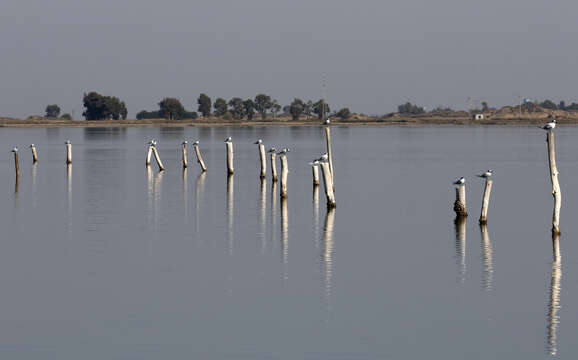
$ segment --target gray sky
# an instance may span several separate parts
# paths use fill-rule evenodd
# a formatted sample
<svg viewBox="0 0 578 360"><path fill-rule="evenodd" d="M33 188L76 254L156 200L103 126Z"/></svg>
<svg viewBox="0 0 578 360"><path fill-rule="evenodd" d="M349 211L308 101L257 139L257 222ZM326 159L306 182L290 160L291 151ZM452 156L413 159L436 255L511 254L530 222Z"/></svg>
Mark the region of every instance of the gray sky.
<svg viewBox="0 0 578 360"><path fill-rule="evenodd" d="M179 98L188 110L196 110L196 98L203 91L213 98L250 97L264 91L286 105L295 97L306 99L320 98L322 78L326 76L328 100L333 109L348 106L353 111L374 114L394 111L399 103L410 101L431 108L440 104L465 109L467 96L494 106L517 103L520 96L529 98L578 101L578 50L576 46L578 2L574 0L355 0L211 0L91 0L1 0L0 8L0 116L22 117L43 113L47 104L58 103L65 112L74 110L80 118L82 93L92 90L119 97L126 102L131 118L141 109L154 110L161 99L168 96Z"/></svg>

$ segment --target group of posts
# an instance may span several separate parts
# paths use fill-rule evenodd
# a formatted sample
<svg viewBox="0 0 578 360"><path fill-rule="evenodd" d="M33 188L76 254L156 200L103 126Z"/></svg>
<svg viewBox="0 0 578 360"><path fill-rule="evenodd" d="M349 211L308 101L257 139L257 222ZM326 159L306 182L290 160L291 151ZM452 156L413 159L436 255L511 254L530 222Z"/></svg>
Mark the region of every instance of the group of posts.
<svg viewBox="0 0 578 360"><path fill-rule="evenodd" d="M554 127L543 128L547 130L547 135L546 139L548 155L550 177L552 188L552 193L554 200L554 205L552 219L552 231L553 235L560 235L560 214L562 198L558 176L559 174L556 163ZM455 191L456 196L453 208L456 214L456 221L464 220L467 216L466 200L465 179L463 178L455 182L456 186ZM493 182L490 177L491 175L491 170L489 170L490 176L479 175L486 180L483 196L481 211L479 221L480 224L486 224L491 191Z"/></svg>

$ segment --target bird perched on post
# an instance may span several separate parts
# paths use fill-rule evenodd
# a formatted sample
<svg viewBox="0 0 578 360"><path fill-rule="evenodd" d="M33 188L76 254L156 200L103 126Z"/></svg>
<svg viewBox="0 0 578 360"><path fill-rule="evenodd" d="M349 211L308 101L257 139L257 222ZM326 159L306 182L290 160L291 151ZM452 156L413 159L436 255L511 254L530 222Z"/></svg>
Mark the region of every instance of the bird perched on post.
<svg viewBox="0 0 578 360"><path fill-rule="evenodd" d="M288 153L289 151L290 153L290 149L288 148L283 148L282 150L277 153L277 155L284 155Z"/></svg>
<svg viewBox="0 0 578 360"><path fill-rule="evenodd" d="M18 148L16 147L14 147L11 151L11 152L16 153L18 152Z"/></svg>
<svg viewBox="0 0 578 360"><path fill-rule="evenodd" d="M277 152L276 148L272 147L268 150L268 153L275 153Z"/></svg>
<svg viewBox="0 0 578 360"><path fill-rule="evenodd" d="M541 127L539 127L545 130L552 130L556 127L557 121L556 123L556 119L553 119L552 121Z"/></svg>
<svg viewBox="0 0 578 360"><path fill-rule="evenodd" d="M493 170L490 169L488 170L484 173L479 175L475 175L478 177L483 178L490 178L493 174Z"/></svg>
<svg viewBox="0 0 578 360"><path fill-rule="evenodd" d="M460 177L457 181L453 182L454 185L461 185L465 184L465 179L464 177Z"/></svg>
<svg viewBox="0 0 578 360"><path fill-rule="evenodd" d="M227 143L228 143L232 142L232 138L231 137L227 137L229 138L226 138L224 142Z"/></svg>
<svg viewBox="0 0 578 360"><path fill-rule="evenodd" d="M326 153L324 154L319 158L315 160L317 161L320 162L328 162L329 158L327 153Z"/></svg>
<svg viewBox="0 0 578 360"><path fill-rule="evenodd" d="M256 142L253 143L259 145L262 144L262 139L258 139Z"/></svg>

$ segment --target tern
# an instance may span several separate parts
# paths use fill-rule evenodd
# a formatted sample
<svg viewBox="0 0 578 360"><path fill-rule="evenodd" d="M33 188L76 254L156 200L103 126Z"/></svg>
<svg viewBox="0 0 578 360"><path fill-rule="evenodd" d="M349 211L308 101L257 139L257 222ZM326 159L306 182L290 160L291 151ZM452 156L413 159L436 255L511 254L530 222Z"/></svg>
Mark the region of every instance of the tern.
<svg viewBox="0 0 578 360"><path fill-rule="evenodd" d="M198 146L199 145L199 141L197 139L193 144L193 145L197 145Z"/></svg>
<svg viewBox="0 0 578 360"><path fill-rule="evenodd" d="M483 178L490 178L493 174L493 170L490 169L488 170L484 173L479 175L475 175L478 177Z"/></svg>
<svg viewBox="0 0 578 360"><path fill-rule="evenodd" d="M329 125L330 123L330 121L328 117L327 119L325 119L324 123L325 125Z"/></svg>
<svg viewBox="0 0 578 360"><path fill-rule="evenodd" d="M314 166L318 166L320 163L318 159L317 159L313 160L313 161L309 163L309 165Z"/></svg>
<svg viewBox="0 0 578 360"><path fill-rule="evenodd" d="M277 155L284 155L290 151L290 149L288 148L283 148L282 150L277 153Z"/></svg>
<svg viewBox="0 0 578 360"><path fill-rule="evenodd" d="M453 182L454 185L461 185L465 184L465 179L464 177L460 177L457 181Z"/></svg>
<svg viewBox="0 0 578 360"><path fill-rule="evenodd" d="M71 144L72 143L68 140L66 140L65 143L67 145Z"/></svg>
<svg viewBox="0 0 578 360"><path fill-rule="evenodd" d="M253 143L259 145L262 144L262 139L258 139L256 142Z"/></svg>
<svg viewBox="0 0 578 360"><path fill-rule="evenodd" d="M542 129L547 130L552 130L556 127L557 121L556 123L556 119L553 119L552 121L541 127Z"/></svg>
<svg viewBox="0 0 578 360"><path fill-rule="evenodd" d="M35 146L35 144L30 144L29 148L34 148Z"/></svg>
<svg viewBox="0 0 578 360"><path fill-rule="evenodd" d="M11 151L11 152L16 153L18 152L18 148L16 147L14 147Z"/></svg>
<svg viewBox="0 0 578 360"><path fill-rule="evenodd" d="M276 151L276 148L272 147L267 151L270 153L276 153L277 149Z"/></svg>
<svg viewBox="0 0 578 360"><path fill-rule="evenodd" d="M186 140L185 139L182 143L182 145L184 145L188 144L188 141Z"/></svg>
<svg viewBox="0 0 578 360"><path fill-rule="evenodd" d="M227 137L229 138L226 138L224 142L227 143L232 142L232 138L231 137Z"/></svg>
<svg viewBox="0 0 578 360"><path fill-rule="evenodd" d="M315 160L317 161L320 162L327 162L329 159L328 154L326 153L324 154L319 158Z"/></svg>

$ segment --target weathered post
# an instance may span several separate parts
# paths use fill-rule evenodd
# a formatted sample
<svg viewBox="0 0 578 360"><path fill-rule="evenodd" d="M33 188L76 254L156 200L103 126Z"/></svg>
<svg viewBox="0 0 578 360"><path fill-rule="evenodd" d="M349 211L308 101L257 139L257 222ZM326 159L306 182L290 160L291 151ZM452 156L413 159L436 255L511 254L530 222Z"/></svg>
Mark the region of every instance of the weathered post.
<svg viewBox="0 0 578 360"><path fill-rule="evenodd" d="M197 161L201 167L202 171L203 172L207 171L207 169L204 162L199 149L199 142L198 140L193 143L193 147L194 147L197 159Z"/></svg>
<svg viewBox="0 0 578 360"><path fill-rule="evenodd" d="M328 157L329 167L331 174L333 186L334 186L334 170L332 157L331 136L330 129L329 125L324 127L326 138L327 153Z"/></svg>
<svg viewBox="0 0 578 360"><path fill-rule="evenodd" d="M145 163L146 167L149 167L150 165L153 148L155 146L156 142L153 138L148 144L149 145L147 151Z"/></svg>
<svg viewBox="0 0 578 360"><path fill-rule="evenodd" d="M227 173L231 176L234 172L234 167L233 163L234 157L233 145L231 137L228 137L225 141L226 145L227 155Z"/></svg>
<svg viewBox="0 0 578 360"><path fill-rule="evenodd" d="M187 140L186 140L182 142L182 158L183 168L187 168L188 164L187 157L187 150L186 146L188 142Z"/></svg>
<svg viewBox="0 0 578 360"><path fill-rule="evenodd" d="M554 205L552 223L552 232L555 234L560 234L560 229L559 222L562 197L559 183L558 178L559 173L556 165L555 146L555 138L554 133L552 129L550 129L547 134L547 138L548 150L550 173L552 186L552 194L554 198Z"/></svg>
<svg viewBox="0 0 578 360"><path fill-rule="evenodd" d="M272 182L274 183L278 181L277 171L276 164L276 150L275 148L271 148L268 152L270 153L270 161L272 178Z"/></svg>
<svg viewBox="0 0 578 360"><path fill-rule="evenodd" d="M319 162L317 161L315 161L311 163L312 169L313 182L313 186L315 187L319 186Z"/></svg>
<svg viewBox="0 0 578 360"><path fill-rule="evenodd" d="M482 203L481 212L479 220L479 224L487 224L487 216L491 192L493 181L488 178L486 178L485 186Z"/></svg>
<svg viewBox="0 0 578 360"><path fill-rule="evenodd" d="M36 164L38 161L37 152L36 148L34 144L31 144L30 147L32 153L33 163L34 164Z"/></svg>
<svg viewBox="0 0 578 360"><path fill-rule="evenodd" d="M159 168L159 171L164 171L165 169L163 165L157 150L155 145L154 147L153 145L152 149L154 156Z"/></svg>
<svg viewBox="0 0 578 360"><path fill-rule="evenodd" d="M66 145L66 164L71 164L71 142L67 140L65 143Z"/></svg>
<svg viewBox="0 0 578 360"><path fill-rule="evenodd" d="M456 197L453 208L456 213L456 217L467 217L466 199L465 182L465 178L462 178L453 183L458 186L455 189Z"/></svg>
<svg viewBox="0 0 578 360"><path fill-rule="evenodd" d="M336 207L335 196L334 198L333 181L332 176L328 162L322 161L324 162L320 162L323 177L326 196L327 202L327 207L330 209Z"/></svg>
<svg viewBox="0 0 578 360"><path fill-rule="evenodd" d="M12 150L13 155L14 153L15 169L15 173L17 182L20 176L20 170L19 163L18 148L16 147L15 146Z"/></svg>
<svg viewBox="0 0 578 360"><path fill-rule="evenodd" d="M260 168L260 178L263 179L266 177L266 158L265 147L260 138L255 144L257 144L259 149L261 167Z"/></svg>
<svg viewBox="0 0 578 360"><path fill-rule="evenodd" d="M280 183L281 187L280 194L281 198L286 198L287 196L287 188L288 172L289 172L288 168L288 164L286 155L285 151L280 153L281 173L281 179Z"/></svg>

